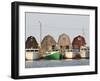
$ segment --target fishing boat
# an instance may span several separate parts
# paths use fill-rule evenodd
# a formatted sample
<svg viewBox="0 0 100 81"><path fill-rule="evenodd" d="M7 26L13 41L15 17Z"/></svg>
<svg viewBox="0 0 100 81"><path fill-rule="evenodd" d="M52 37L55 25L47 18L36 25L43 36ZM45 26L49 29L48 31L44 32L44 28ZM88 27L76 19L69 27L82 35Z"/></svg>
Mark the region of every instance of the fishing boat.
<svg viewBox="0 0 100 81"><path fill-rule="evenodd" d="M46 55L45 58L45 59L52 60L57 60L61 59L62 55L58 52L51 52L51 53Z"/></svg>
<svg viewBox="0 0 100 81"><path fill-rule="evenodd" d="M70 50L66 50L65 53L64 58L68 59L72 59L74 57L72 49L68 49Z"/></svg>
<svg viewBox="0 0 100 81"><path fill-rule="evenodd" d="M80 52L81 58L89 58L89 51L88 47L83 46L80 48Z"/></svg>
<svg viewBox="0 0 100 81"><path fill-rule="evenodd" d="M39 49L26 49L26 53L25 56L26 60L32 60L39 59L40 58L39 53Z"/></svg>

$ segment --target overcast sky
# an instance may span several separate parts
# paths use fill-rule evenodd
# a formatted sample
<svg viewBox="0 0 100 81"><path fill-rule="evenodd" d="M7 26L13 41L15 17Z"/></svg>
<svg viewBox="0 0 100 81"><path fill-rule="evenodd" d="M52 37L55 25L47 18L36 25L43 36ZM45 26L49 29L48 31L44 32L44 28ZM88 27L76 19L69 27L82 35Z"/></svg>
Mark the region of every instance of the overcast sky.
<svg viewBox="0 0 100 81"><path fill-rule="evenodd" d="M40 23L38 22L41 22L42 26L41 25L42 31L42 40L43 38L43 37L49 34L50 35L53 37L54 37L55 40L58 41L59 34L60 36L62 33L66 33L70 38L72 42L73 38L77 36L82 34L82 33L86 34L84 36L86 40L88 46L89 44L89 16L87 15L82 15L66 14L57 14L41 13L27 13L29 12L25 13L26 21L25 19L26 23L26 40L28 36L34 36L38 42L39 44L40 40Z"/></svg>

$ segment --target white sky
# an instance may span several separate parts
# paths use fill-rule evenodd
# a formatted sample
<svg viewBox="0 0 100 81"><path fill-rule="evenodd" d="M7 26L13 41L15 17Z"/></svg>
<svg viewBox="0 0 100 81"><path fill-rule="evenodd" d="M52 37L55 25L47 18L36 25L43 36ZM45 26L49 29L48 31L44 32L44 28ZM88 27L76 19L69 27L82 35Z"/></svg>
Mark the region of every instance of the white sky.
<svg viewBox="0 0 100 81"><path fill-rule="evenodd" d="M70 37L70 38L72 42L73 38L83 33L83 29L84 30L85 38L88 46L89 44L89 16L87 15L79 15L71 14L73 15L69 14L57 14L41 13L28 13L28 12L25 14L26 20L25 19L26 25L26 40L28 36L34 36L38 42L39 44L40 42L40 25L39 20L42 24L42 40L43 38L43 37L49 34L50 35L53 37L54 37L55 40L58 41L58 38L60 34L65 33Z"/></svg>

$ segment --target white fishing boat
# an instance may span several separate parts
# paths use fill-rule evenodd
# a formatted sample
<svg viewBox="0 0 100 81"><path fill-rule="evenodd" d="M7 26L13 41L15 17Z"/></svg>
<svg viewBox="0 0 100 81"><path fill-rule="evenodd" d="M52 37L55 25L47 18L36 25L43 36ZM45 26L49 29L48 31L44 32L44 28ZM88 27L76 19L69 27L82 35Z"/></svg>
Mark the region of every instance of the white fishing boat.
<svg viewBox="0 0 100 81"><path fill-rule="evenodd" d="M64 57L67 59L72 59L74 56L72 49L69 49L65 51L65 53Z"/></svg>
<svg viewBox="0 0 100 81"><path fill-rule="evenodd" d="M80 54L81 58L88 58L89 56L89 55L87 47L83 46L80 48Z"/></svg>
<svg viewBox="0 0 100 81"><path fill-rule="evenodd" d="M25 53L26 60L32 60L39 59L40 58L39 53L39 49L26 49L26 55Z"/></svg>

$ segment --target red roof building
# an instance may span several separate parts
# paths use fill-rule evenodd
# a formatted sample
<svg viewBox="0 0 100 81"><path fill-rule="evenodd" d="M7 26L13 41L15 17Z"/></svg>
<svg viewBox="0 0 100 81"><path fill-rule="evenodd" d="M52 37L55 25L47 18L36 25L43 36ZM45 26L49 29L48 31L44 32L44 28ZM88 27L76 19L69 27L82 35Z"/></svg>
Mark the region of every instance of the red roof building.
<svg viewBox="0 0 100 81"><path fill-rule="evenodd" d="M85 38L84 37L79 35L80 36L75 37L72 42L72 47L75 48L79 48L79 50L81 46L85 46L86 44Z"/></svg>

